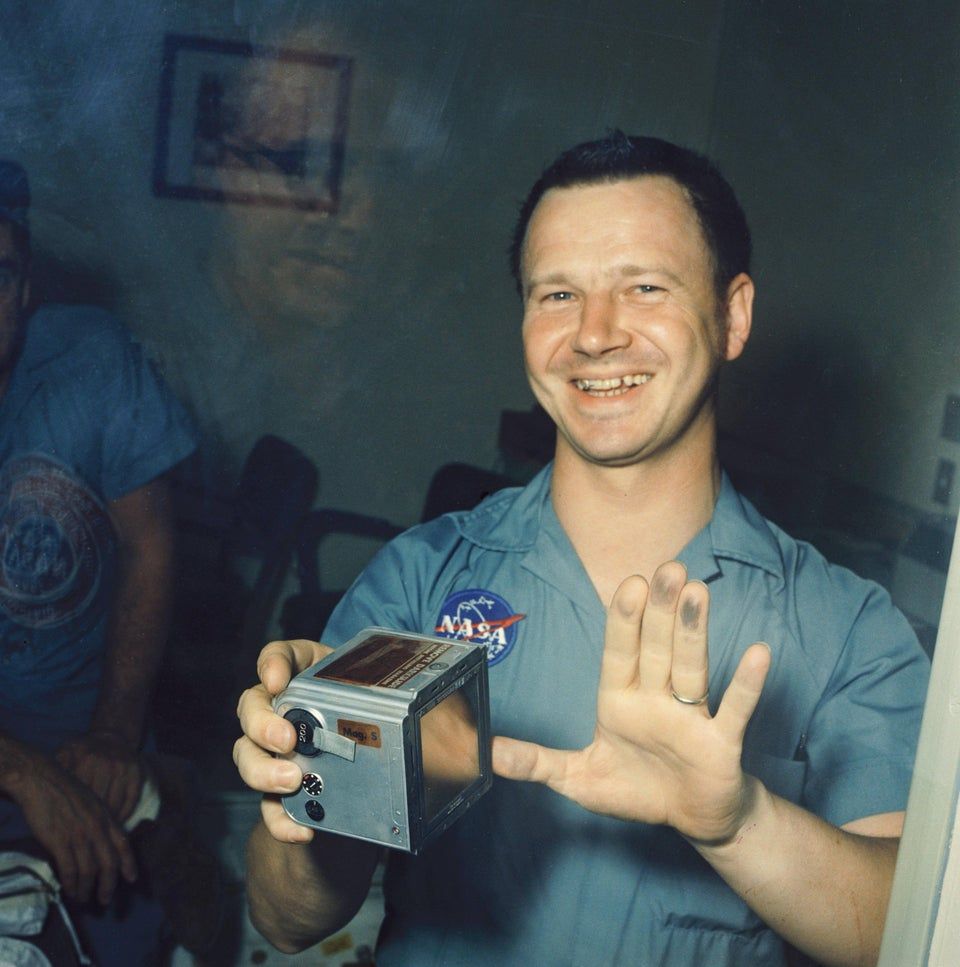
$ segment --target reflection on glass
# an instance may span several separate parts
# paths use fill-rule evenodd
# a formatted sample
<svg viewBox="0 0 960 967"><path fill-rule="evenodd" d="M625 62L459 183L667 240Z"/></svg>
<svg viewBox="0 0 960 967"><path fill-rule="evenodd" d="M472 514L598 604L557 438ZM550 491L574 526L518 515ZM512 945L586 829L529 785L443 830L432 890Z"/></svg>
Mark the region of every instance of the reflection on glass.
<svg viewBox="0 0 960 967"><path fill-rule="evenodd" d="M423 768L424 820L427 825L473 783L480 778L480 762L477 724L478 682L475 676L461 689L454 692L423 715L420 721L420 734Z"/></svg>
<svg viewBox="0 0 960 967"><path fill-rule="evenodd" d="M335 188L323 181L332 168L332 147L339 136L336 110L341 98L341 71L295 58L342 56L336 40L319 28L305 33L272 38L269 49L276 55L239 58L243 65L229 74L197 78L196 124L193 133L193 174L196 181L234 196L250 196L249 204L226 204L218 212L223 222L208 267L217 292L254 322L263 335L290 341L292 332L339 328L356 302L361 251L371 226L374 207L369 166L348 139L346 170Z"/></svg>

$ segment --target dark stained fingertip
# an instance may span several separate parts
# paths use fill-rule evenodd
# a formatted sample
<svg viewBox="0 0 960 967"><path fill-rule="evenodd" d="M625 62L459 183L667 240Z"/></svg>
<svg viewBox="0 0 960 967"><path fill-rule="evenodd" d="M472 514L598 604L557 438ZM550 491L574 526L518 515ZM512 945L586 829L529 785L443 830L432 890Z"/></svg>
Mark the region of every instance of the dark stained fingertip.
<svg viewBox="0 0 960 967"><path fill-rule="evenodd" d="M689 597L682 602L680 613L681 621L688 630L694 631L698 629L702 613L702 607L701 602L693 598Z"/></svg>
<svg viewBox="0 0 960 967"><path fill-rule="evenodd" d="M683 565L678 562L669 562L657 568L650 585L651 602L657 606L671 606L680 592L686 579L686 571Z"/></svg>
<svg viewBox="0 0 960 967"><path fill-rule="evenodd" d="M664 578L655 576L651 586L650 594L652 603L658 606L669 605L675 593L675 584Z"/></svg>

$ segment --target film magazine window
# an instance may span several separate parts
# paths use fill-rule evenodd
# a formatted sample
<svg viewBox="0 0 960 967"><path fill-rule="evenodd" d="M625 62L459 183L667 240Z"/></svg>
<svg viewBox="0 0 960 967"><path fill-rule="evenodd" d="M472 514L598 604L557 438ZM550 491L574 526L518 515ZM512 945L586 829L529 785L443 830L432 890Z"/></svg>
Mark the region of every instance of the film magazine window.
<svg viewBox="0 0 960 967"><path fill-rule="evenodd" d="M416 853L458 819L492 784L486 650L480 645L370 627L313 666L300 673L274 701L275 710L296 725L297 745L290 757L304 772L300 790L282 798L287 814L304 825Z"/></svg>

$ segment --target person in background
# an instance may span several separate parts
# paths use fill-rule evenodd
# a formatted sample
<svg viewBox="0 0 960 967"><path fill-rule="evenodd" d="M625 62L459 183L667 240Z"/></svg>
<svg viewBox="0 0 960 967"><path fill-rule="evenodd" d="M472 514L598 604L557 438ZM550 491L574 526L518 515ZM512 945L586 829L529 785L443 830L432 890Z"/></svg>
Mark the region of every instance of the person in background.
<svg viewBox="0 0 960 967"><path fill-rule="evenodd" d="M14 161L0 161L0 846L40 850L51 862L98 964L138 965L155 955L162 916L159 905L136 889L138 869L127 831L137 819L157 813L156 791L148 781L142 753L152 686L167 636L175 552L168 472L195 449L195 434L189 417L125 329L106 312L86 306L45 305L28 314L30 283L29 183L25 170Z"/></svg>
<svg viewBox="0 0 960 967"><path fill-rule="evenodd" d="M665 141L616 133L566 151L542 174L521 208L511 262L523 302L523 343L529 384L557 429L554 461L525 488L500 491L471 512L450 514L410 530L383 549L341 601L322 638L337 647L367 624L475 640L487 646L496 779L492 790L422 856L390 855L385 884L386 914L377 949L377 965L783 965L793 947L824 964L867 964L877 959L908 791L929 666L912 630L882 589L829 562L761 517L724 475L717 456L717 387L720 368L742 355L751 333L754 293L747 222L731 188L708 159ZM294 748L294 727L271 711L270 699L326 651L311 641L268 644L257 663L260 683L242 695L235 759L244 781L267 794L247 852L251 917L280 950L298 950L345 925L364 899L379 854L374 846L298 826L285 815L277 796L300 788L298 767L274 755ZM481 621L457 622L463 607L482 608Z"/></svg>

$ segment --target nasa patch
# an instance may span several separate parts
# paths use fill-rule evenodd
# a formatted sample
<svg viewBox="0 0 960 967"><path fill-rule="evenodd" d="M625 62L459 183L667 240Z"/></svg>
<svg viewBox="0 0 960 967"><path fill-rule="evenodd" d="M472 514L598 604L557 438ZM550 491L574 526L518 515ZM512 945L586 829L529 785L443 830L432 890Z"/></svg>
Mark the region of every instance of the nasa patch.
<svg viewBox="0 0 960 967"><path fill-rule="evenodd" d="M491 666L503 660L512 649L517 640L518 630L517 624L524 618L524 614L516 613L502 597L488 590L478 589L467 589L455 592L448 596L442 607L436 623L435 632L440 637L486 645L487 651L487 664Z"/></svg>

